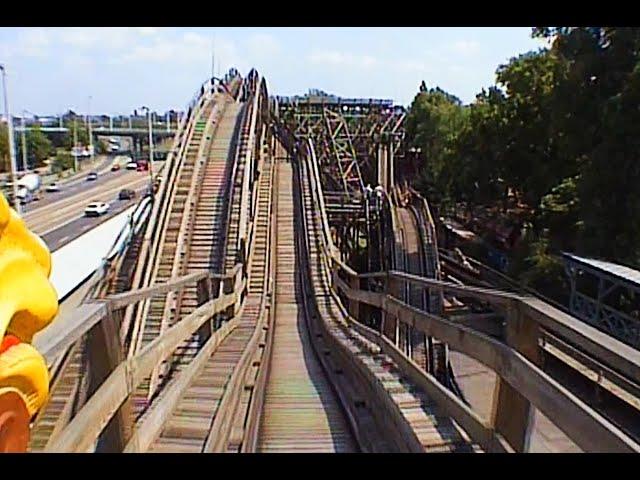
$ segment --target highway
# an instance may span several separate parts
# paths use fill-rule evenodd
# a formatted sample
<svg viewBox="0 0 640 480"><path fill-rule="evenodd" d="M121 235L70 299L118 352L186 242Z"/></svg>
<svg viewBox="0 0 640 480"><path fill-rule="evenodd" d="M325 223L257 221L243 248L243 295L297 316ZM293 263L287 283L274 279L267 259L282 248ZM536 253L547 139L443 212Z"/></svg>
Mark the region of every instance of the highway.
<svg viewBox="0 0 640 480"><path fill-rule="evenodd" d="M99 180L105 178L110 178L112 174L124 173L122 172L111 172L110 169L114 159L113 157L108 157L100 161L96 162L97 164L94 168L84 167L83 170L65 179L56 182L60 187L60 192L45 192L46 185L41 188L40 199L22 206L23 217L27 213L34 212L47 205L83 192L88 190L95 186L92 182L87 182L86 178L89 173L93 171L97 172L99 176Z"/></svg>
<svg viewBox="0 0 640 480"><path fill-rule="evenodd" d="M73 181L63 187L62 192L44 193L42 199L29 205L30 209L23 213L23 218L31 230L42 237L52 252L56 250L85 232L120 212L140 198L147 187L149 180L148 172L141 172L126 170L122 170L114 172L107 171L98 176L98 180L93 182L86 181L84 177ZM109 213L100 217L84 217L84 210L88 204L95 201L101 201L108 202L111 206ZM136 198L126 201L118 200L118 194L123 189L131 189L137 192Z"/></svg>
<svg viewBox="0 0 640 480"><path fill-rule="evenodd" d="M110 202L110 208L108 213L99 217L86 217L81 214L76 218L59 226L45 234L40 236L45 242L52 253L78 237L121 212L138 201L146 187L146 183L145 186L137 189L137 196L133 200L117 200L117 194L114 195Z"/></svg>

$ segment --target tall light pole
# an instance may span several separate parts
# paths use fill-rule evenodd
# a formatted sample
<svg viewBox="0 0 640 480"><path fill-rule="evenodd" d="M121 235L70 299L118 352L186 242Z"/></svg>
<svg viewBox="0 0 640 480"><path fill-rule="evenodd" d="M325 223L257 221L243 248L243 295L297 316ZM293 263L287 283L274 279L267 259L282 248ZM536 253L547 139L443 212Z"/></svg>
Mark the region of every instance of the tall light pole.
<svg viewBox="0 0 640 480"><path fill-rule="evenodd" d="M153 194L153 156L154 152L153 148L152 129L152 121L151 112L149 108L144 106L140 109L146 110L148 118L148 129L149 151L149 164L150 186L150 193Z"/></svg>
<svg viewBox="0 0 640 480"><path fill-rule="evenodd" d="M89 111L88 116L88 129L90 148L90 158L92 164L94 159L93 142L92 135L91 118L90 109L92 96L89 96L88 111Z"/></svg>
<svg viewBox="0 0 640 480"><path fill-rule="evenodd" d="M13 132L13 127L9 104L7 83L6 74L6 68L4 64L0 64L0 70L2 71L5 114L7 121L9 142L11 179L12 183L14 207L17 213L21 213L20 203L18 197L18 193L16 173L16 169L15 146Z"/></svg>
<svg viewBox="0 0 640 480"><path fill-rule="evenodd" d="M36 115L32 112L24 109L22 111L21 123L22 131L22 147L23 169L27 171L28 163L27 157L26 134L26 129L25 118L26 114Z"/></svg>
<svg viewBox="0 0 640 480"><path fill-rule="evenodd" d="M21 138L22 136L22 151L23 165L23 169L26 170L27 165L27 161L26 138L26 130L25 119L26 111L24 110L23 109L21 121L22 133Z"/></svg>
<svg viewBox="0 0 640 480"><path fill-rule="evenodd" d="M74 159L74 172L78 172L78 151L77 130L77 120L74 115L73 128L73 146L72 151Z"/></svg>

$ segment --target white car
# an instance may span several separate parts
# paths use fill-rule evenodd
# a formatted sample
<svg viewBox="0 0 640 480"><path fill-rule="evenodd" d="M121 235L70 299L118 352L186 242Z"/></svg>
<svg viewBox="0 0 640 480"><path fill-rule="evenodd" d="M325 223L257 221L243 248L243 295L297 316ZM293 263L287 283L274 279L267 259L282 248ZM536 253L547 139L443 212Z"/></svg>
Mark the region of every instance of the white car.
<svg viewBox="0 0 640 480"><path fill-rule="evenodd" d="M127 162L126 169L129 170L137 170L138 165L137 164L137 163L132 161L128 163Z"/></svg>
<svg viewBox="0 0 640 480"><path fill-rule="evenodd" d="M93 202L88 205L85 210L85 216L99 216L103 215L107 213L109 209L109 204L105 202Z"/></svg>
<svg viewBox="0 0 640 480"><path fill-rule="evenodd" d="M52 183L46 187L46 192L59 192L60 190L60 185L54 182Z"/></svg>

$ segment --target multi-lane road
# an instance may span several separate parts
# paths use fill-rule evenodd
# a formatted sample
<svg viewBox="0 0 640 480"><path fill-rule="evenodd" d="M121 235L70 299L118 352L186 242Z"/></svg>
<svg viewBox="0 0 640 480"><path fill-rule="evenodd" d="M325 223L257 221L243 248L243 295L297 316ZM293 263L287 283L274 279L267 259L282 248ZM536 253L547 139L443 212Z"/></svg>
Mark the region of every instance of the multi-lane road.
<svg viewBox="0 0 640 480"><path fill-rule="evenodd" d="M22 215L28 227L35 233L42 237L51 251L55 251L74 239L130 206L142 196L149 185L149 173L126 170L111 172L109 168L102 165L95 170L99 173L97 181L86 181L86 174L61 184L61 192L49 192L42 194L41 199L28 205ZM88 204L95 201L102 201L110 204L109 213L100 217L84 217L84 210ZM131 200L118 200L118 194L123 189L131 189L137 192L136 198Z"/></svg>

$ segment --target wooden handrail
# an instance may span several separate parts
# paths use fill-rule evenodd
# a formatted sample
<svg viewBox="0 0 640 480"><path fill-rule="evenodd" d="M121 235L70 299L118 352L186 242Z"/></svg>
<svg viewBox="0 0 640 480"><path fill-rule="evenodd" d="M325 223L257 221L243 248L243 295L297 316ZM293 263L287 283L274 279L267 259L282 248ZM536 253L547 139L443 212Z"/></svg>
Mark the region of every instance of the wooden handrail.
<svg viewBox="0 0 640 480"><path fill-rule="evenodd" d="M507 345L472 329L431 314L409 305L390 295L377 292L369 292L352 288L343 280L338 277L333 283L347 298L378 307L412 328L446 342L453 348L479 361L494 371L523 395L566 434L579 446L587 451L640 452L640 446L620 430L514 349ZM402 274L401 278L416 283L433 280L427 279L409 279L412 275ZM510 299L512 307L518 308L519 297ZM474 289L474 293L479 290L482 297L487 294L480 289ZM390 276L398 276L396 271Z"/></svg>
<svg viewBox="0 0 640 480"><path fill-rule="evenodd" d="M242 293L246 287L246 279L243 279L233 292L210 301L199 307L189 315L171 327L136 354L120 363L64 430L60 434L45 450L51 452L84 452L93 444L120 406L142 381L184 341L200 328L205 321L240 301ZM213 336L221 334L219 329Z"/></svg>
<svg viewBox="0 0 640 480"><path fill-rule="evenodd" d="M342 292L347 298L380 308L407 325L427 335L438 338L457 350L485 364L523 395L582 448L588 451L617 451L640 452L640 445L602 416L583 402L514 348L488 336L411 306L388 294L353 288L337 275L339 271L351 278L379 278L389 282L394 280L403 281L426 288L445 290L479 299L511 312L516 312L548 330L568 339L634 380L639 379L640 353L588 326L574 318L537 299L508 292L458 285L396 271L374 273L359 275L343 263L334 249L326 227L326 215L321 200L321 193L317 192L319 183L314 158L310 158L311 168L313 199L323 219L323 236L327 245L321 250L332 266L333 289ZM446 395L437 395L453 418L472 427L480 444L498 446L477 419ZM390 353L392 343L379 335L377 343ZM314 156L313 148L310 144L310 155Z"/></svg>

